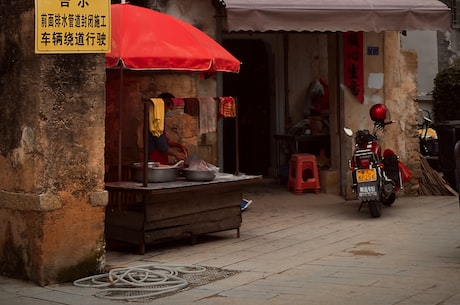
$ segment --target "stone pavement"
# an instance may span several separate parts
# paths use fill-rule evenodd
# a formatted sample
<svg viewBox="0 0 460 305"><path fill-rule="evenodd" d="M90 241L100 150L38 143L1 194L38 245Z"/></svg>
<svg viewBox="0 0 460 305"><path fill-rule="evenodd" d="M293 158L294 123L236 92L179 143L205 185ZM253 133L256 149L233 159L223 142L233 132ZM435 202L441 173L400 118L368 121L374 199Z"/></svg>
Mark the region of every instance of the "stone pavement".
<svg viewBox="0 0 460 305"><path fill-rule="evenodd" d="M194 246L184 241L148 247L145 256L125 251L107 251L107 264L113 266L133 266L149 264L196 265L242 271L229 277L154 300L120 301L94 297L98 289L75 287L71 283L41 287L28 283L0 277L0 304L10 305L23 304L95 304L102 305L109 304L146 303L168 305L194 304L205 305L237 304L302 305L394 305L460 305L460 217L458 197L399 197L393 207L383 207L382 218L372 219L365 207L358 213L359 201L345 201L339 196L308 193L300 195L287 192L285 187L272 183L258 185L248 189L246 196L255 202L243 213L241 237L237 240L235 230L200 237Z"/></svg>

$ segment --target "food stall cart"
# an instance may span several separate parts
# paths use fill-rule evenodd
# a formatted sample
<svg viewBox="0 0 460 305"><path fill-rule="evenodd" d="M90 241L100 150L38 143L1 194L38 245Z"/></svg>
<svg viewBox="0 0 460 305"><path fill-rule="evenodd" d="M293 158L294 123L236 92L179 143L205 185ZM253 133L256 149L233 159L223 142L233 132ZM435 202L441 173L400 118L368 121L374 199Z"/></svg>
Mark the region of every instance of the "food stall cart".
<svg viewBox="0 0 460 305"><path fill-rule="evenodd" d="M236 236L239 237L242 218L240 206L243 198L243 190L245 186L262 180L262 176L238 175L218 173L212 181L189 181L180 176L176 181L157 183L149 183L145 186L138 182L132 181L106 182L106 188L109 193L109 202L106 212L106 239L138 245L140 254L145 253L145 246L167 240L185 238L190 238L192 243L196 243L196 237L203 234L236 229Z"/></svg>
<svg viewBox="0 0 460 305"><path fill-rule="evenodd" d="M106 54L106 68L119 70L118 133L118 151L117 182L106 181L106 189L109 193L109 201L106 211L106 239L127 242L138 245L142 254L145 250L145 245L169 239L189 236L194 240L197 235L236 228L238 236L241 220L240 206L242 198L242 187L257 180L262 177L239 175L218 174L212 181L188 181L182 177L170 182L154 183L147 183L147 137L146 102L144 101L144 163L143 183L129 179L129 173L122 176L123 168L128 166L122 162L122 106L124 99L124 70L191 72L211 74L219 72L239 73L241 62L210 37L192 25L162 13L124 3L111 5L112 23L111 52Z"/></svg>
<svg viewBox="0 0 460 305"><path fill-rule="evenodd" d="M106 225L105 234L107 240L119 241L139 246L139 252L144 254L146 245L174 239L190 238L193 244L199 235L216 232L235 229L238 237L242 221L241 208L244 187L262 180L262 176L256 175L247 175L239 173L238 160L235 174L217 172L218 168L209 164L194 154L190 155L190 160L180 161L173 165L167 165L148 161L148 154L149 112L147 107L151 101L144 99L143 154L144 162L135 162L128 166L124 166L122 179L106 181L105 187L109 194L109 200L106 212ZM208 171L193 170L192 164L201 165L203 161L213 172L213 178L195 176L196 180L192 178L193 174L203 173ZM238 137L235 136L235 148L238 149ZM180 162L189 164L185 167L178 166ZM212 98L212 102L218 103L219 98ZM233 115L224 117L237 117ZM239 128L237 123L234 128Z"/></svg>

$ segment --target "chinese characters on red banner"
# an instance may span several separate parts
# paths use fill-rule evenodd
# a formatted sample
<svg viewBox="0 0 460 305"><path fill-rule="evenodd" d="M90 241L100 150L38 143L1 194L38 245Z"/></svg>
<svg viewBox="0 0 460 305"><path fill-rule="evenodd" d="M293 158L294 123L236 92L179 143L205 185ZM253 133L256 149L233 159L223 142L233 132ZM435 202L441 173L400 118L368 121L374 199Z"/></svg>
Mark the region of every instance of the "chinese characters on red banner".
<svg viewBox="0 0 460 305"><path fill-rule="evenodd" d="M343 34L344 69L344 83L346 87L347 87L360 103L364 103L364 92L363 69L363 32L347 32Z"/></svg>

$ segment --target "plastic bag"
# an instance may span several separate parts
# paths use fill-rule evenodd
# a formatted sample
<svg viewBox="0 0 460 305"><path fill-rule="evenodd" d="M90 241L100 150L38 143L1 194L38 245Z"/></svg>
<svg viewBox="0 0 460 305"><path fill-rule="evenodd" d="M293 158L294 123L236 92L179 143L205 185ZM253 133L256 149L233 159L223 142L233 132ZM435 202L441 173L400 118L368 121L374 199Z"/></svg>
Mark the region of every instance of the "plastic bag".
<svg viewBox="0 0 460 305"><path fill-rule="evenodd" d="M188 169L198 171L209 171L213 172L217 174L219 171L219 167L216 167L215 165L205 162L207 161L201 160L194 160L190 161Z"/></svg>
<svg viewBox="0 0 460 305"><path fill-rule="evenodd" d="M399 162L399 167L401 175L401 178L403 182L407 182L411 180L412 176L412 174L409 168L400 161Z"/></svg>

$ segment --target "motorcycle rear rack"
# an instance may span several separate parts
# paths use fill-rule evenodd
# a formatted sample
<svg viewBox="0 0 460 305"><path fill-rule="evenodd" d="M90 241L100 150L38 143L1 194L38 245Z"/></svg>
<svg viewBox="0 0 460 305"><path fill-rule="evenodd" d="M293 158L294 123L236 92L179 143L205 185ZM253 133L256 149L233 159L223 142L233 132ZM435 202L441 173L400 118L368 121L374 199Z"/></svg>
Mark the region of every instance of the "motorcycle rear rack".
<svg viewBox="0 0 460 305"><path fill-rule="evenodd" d="M367 149L362 149L364 150L356 150L354 154L356 156L363 156L374 155L374 154L371 150Z"/></svg>

